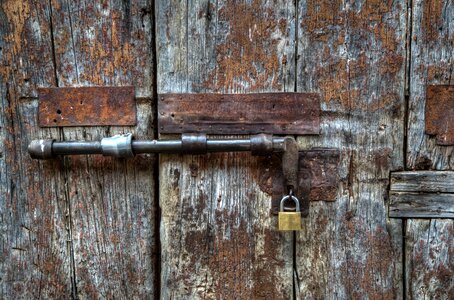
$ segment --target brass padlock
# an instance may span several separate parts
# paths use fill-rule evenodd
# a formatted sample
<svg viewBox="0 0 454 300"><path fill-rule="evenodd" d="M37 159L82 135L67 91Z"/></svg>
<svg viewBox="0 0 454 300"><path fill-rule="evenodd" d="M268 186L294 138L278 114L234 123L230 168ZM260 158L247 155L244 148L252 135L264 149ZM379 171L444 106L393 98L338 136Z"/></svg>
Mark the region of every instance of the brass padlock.
<svg viewBox="0 0 454 300"><path fill-rule="evenodd" d="M278 230L283 231L296 231L301 230L301 214L299 201L296 196L291 195L287 195L282 198L280 205L280 210L278 214ZM289 212L284 211L284 202L290 199L295 202L295 211Z"/></svg>

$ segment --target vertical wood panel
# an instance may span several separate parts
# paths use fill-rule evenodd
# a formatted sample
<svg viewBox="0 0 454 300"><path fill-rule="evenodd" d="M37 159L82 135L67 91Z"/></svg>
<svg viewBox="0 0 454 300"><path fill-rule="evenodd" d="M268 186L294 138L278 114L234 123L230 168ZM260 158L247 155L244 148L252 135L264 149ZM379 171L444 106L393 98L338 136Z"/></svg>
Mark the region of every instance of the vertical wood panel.
<svg viewBox="0 0 454 300"><path fill-rule="evenodd" d="M156 269L155 208L153 170L155 159L153 155L141 155L127 161L99 156L64 157L66 193L70 204L71 235L73 256L74 284L79 298L154 298ZM151 1L92 1L52 1L52 16L58 86L125 85L134 85L137 98L137 127L105 127L65 128L60 131L62 140L96 140L122 132L131 132L138 139L153 139L152 86L153 77Z"/></svg>
<svg viewBox="0 0 454 300"><path fill-rule="evenodd" d="M340 180L337 201L328 203L322 202L311 203L310 214L303 224L304 230L297 236L297 291L301 299L356 299L360 298L379 299L402 299L402 253L401 220L388 220L386 202L389 171L403 169L404 95L406 17L406 1L309 1L298 1L298 45L297 80L298 92L320 92L322 101L321 137L302 137L298 139L302 148L317 146L333 147L341 150Z"/></svg>
<svg viewBox="0 0 454 300"><path fill-rule="evenodd" d="M260 160L247 154L226 153L197 156L162 155L160 159L160 204L162 211L161 227L162 259L161 294L164 298L194 299L205 298L244 298L289 299L292 294L292 240L290 236L276 231L276 217L270 215L271 196L260 190ZM177 92L223 92L292 91L294 87L294 32L295 12L293 4L286 1L265 2L259 1L157 1L158 93Z"/></svg>
<svg viewBox="0 0 454 300"><path fill-rule="evenodd" d="M407 286L406 294L408 299L454 299L454 231L453 220L445 220L410 220L407 222L405 247L407 267L405 271Z"/></svg>
<svg viewBox="0 0 454 300"><path fill-rule="evenodd" d="M454 170L453 146L437 146L435 137L424 134L426 86L430 84L453 84L454 49L453 45L454 37L454 3L448 0L444 1L433 0L429 1L414 0L412 10L411 62L410 69L410 89L407 138L408 138L407 168L421 170L425 169L446 170ZM407 219L405 249L407 266L405 271L407 286L406 294L408 299L430 298L437 299L454 299L454 261L454 235L452 219L440 220L429 220Z"/></svg>
<svg viewBox="0 0 454 300"><path fill-rule="evenodd" d="M34 1L1 1L0 8L0 299L68 298L71 296L71 281L70 254L67 242L69 238L67 208L62 174L63 166L60 161L38 162L30 159L27 152L28 143L35 138L49 138L58 134L56 129L39 129L37 122L37 86L55 86L54 68L52 61L52 50L50 18L48 5Z"/></svg>
<svg viewBox="0 0 454 300"><path fill-rule="evenodd" d="M410 92L408 118L408 139L407 168L421 170L425 169L452 170L454 166L453 146L436 146L436 136L429 136L425 134L425 102L427 85L434 84L454 84L454 75L453 71L454 59L454 25L452 21L454 17L454 2L447 0L433 0L427 1L413 0L412 17L411 53L410 72Z"/></svg>

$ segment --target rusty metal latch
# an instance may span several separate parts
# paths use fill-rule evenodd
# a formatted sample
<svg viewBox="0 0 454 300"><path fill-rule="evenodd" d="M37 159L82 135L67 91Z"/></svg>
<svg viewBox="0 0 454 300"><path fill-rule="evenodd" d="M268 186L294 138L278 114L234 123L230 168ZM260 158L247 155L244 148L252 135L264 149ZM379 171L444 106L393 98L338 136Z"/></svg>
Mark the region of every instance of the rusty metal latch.
<svg viewBox="0 0 454 300"><path fill-rule="evenodd" d="M32 159L51 159L63 155L76 155L99 154L121 158L129 158L138 154L153 153L205 154L215 152L229 152L250 151L252 155L269 156L268 163L272 166L280 165L280 168L271 168L273 186L272 191L273 200L272 213L277 214L282 195L288 195L292 200L294 195L298 199L302 218L309 215L309 200L319 200L332 201L336 199L337 181L337 167L339 159L339 151L334 149L323 149L299 150L295 138L290 136L282 137L269 134L261 134L253 135L249 138L229 139L209 139L206 134L196 133L186 133L181 135L181 139L157 140L135 140L131 134L125 134L104 138L100 141L58 141L49 139L33 140L29 145L28 150Z"/></svg>
<svg viewBox="0 0 454 300"><path fill-rule="evenodd" d="M208 139L206 135L197 133L198 134L182 134L181 140L134 140L131 134L116 135L112 137L104 138L100 141L66 141L44 140L35 140L31 142L28 148L30 156L34 159L49 159L54 158L59 155L70 155L99 154L121 158L126 158L134 156L135 154L152 153L170 153L193 154L203 154L211 152L226 152L251 151L252 155L268 155L277 152L285 152L286 146L285 142L290 138L286 137L276 137L266 134L260 134L251 136L251 138L239 139Z"/></svg>

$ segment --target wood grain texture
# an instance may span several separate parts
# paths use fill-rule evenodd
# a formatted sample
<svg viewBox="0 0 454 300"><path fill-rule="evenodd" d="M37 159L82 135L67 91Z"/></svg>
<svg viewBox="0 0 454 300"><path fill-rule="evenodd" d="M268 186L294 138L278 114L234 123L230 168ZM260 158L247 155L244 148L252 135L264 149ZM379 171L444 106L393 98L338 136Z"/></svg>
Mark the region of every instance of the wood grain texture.
<svg viewBox="0 0 454 300"><path fill-rule="evenodd" d="M58 134L57 130L39 129L37 122L36 86L55 86L55 79L52 61L51 42L48 5L31 1L1 1L0 6L0 299L70 298L72 292L71 288L70 237L68 230L67 202L62 174L63 166L61 162L53 161L38 163L30 159L27 152L27 145L30 140L38 138L49 138Z"/></svg>
<svg viewBox="0 0 454 300"><path fill-rule="evenodd" d="M391 173L390 190L398 192L420 192L443 193L454 193L454 172L450 171L405 171L401 172L395 172Z"/></svg>
<svg viewBox="0 0 454 300"><path fill-rule="evenodd" d="M297 285L297 296L302 299L398 299L403 298L402 261L402 236L401 221L388 219L386 201L389 171L403 169L404 112L405 104L404 91L406 16L406 1L298 1L298 42L297 83L298 92L321 92L321 137L298 137L300 148L321 147L339 148L342 152L341 157L337 198L335 202L312 202L308 218L304 220L303 229L297 236L295 281Z"/></svg>
<svg viewBox="0 0 454 300"><path fill-rule="evenodd" d="M406 258L407 266L405 274L407 284L406 299L441 299L446 300L454 298L454 223L452 219L450 220L413 220L407 223L406 232Z"/></svg>
<svg viewBox="0 0 454 300"><path fill-rule="evenodd" d="M160 205L162 210L161 229L162 259L161 294L164 299L230 299L234 298L253 299L288 299L292 297L292 235L276 232L277 218L271 215L271 196L260 190L261 171L259 159L246 154L224 153L205 156L182 156L160 155ZM295 13L294 6L286 1L275 1L271 3L259 1L175 1L157 1L157 37L158 69L158 93L207 92L238 93L294 90L294 55Z"/></svg>
<svg viewBox="0 0 454 300"><path fill-rule="evenodd" d="M405 171L401 172L391 172L390 191L389 216L400 218L454 218L454 172L450 171Z"/></svg>
<svg viewBox="0 0 454 300"><path fill-rule="evenodd" d="M426 135L424 131L426 89L428 85L435 84L450 85L454 83L453 67L454 63L454 49L453 45L454 33L454 3L449 0L432 0L428 1L414 0L412 10L412 20L411 51L409 97L407 133L408 137L407 168L421 170L425 169L452 170L454 166L453 146L438 146L436 136Z"/></svg>
<svg viewBox="0 0 454 300"><path fill-rule="evenodd" d="M389 217L402 218L454 218L454 194L421 193L401 192L390 192Z"/></svg>
<svg viewBox="0 0 454 300"><path fill-rule="evenodd" d="M454 166L453 152L454 146L436 146L436 137L424 134L426 87L430 84L452 84L454 76L453 72L454 56L453 40L454 36L453 22L454 14L454 2L447 0L439 1L435 0L427 1L418 0L412 2L412 24L410 69L407 141L408 147L406 167L411 170L425 170L429 169L442 170L453 170ZM453 220L428 220L408 219L406 223L406 241L405 251L407 266L405 271L407 284L407 299L431 298L436 299L450 299L454 297L452 278L453 262Z"/></svg>
<svg viewBox="0 0 454 300"><path fill-rule="evenodd" d="M62 162L65 168L66 195L70 203L69 217L71 221L72 259L76 296L83 298L152 298L156 290L155 280L156 270L155 208L153 170L155 160L153 155L141 155L127 161L98 156L65 157ZM137 127L115 127L61 128L61 140L96 140L119 133L131 132L138 139L153 139L152 87L153 75L151 17L151 1L141 0L133 1L83 2L81 1L52 1L52 19L55 50L55 63L58 86L63 87L71 86L114 85L120 86L135 85L136 96L141 98L137 105Z"/></svg>

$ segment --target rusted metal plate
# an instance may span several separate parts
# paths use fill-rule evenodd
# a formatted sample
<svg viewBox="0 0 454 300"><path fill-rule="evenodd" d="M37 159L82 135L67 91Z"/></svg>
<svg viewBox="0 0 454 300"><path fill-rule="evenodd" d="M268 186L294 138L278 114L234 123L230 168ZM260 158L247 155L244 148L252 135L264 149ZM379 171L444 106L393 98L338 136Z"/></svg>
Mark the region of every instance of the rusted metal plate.
<svg viewBox="0 0 454 300"><path fill-rule="evenodd" d="M425 133L431 135L436 135L436 143L439 145L454 145L454 85L431 85L427 87L426 96L425 121Z"/></svg>
<svg viewBox="0 0 454 300"><path fill-rule="evenodd" d="M254 94L160 94L158 108L159 112L158 121L160 133L171 133L198 132L212 134L246 134L263 132L275 134L319 134L320 99L318 94L312 93L258 93Z"/></svg>
<svg viewBox="0 0 454 300"><path fill-rule="evenodd" d="M298 182L299 183L297 195L301 202L301 208L303 216L307 215L309 207L309 201L335 201L337 194L339 180L338 169L340 158L340 151L336 149L320 148L315 148L309 150L299 151ZM277 155L270 160L270 167L272 174L272 212L276 214L279 210L279 205L283 195L287 192L285 189L284 179L281 166L279 160L281 158Z"/></svg>
<svg viewBox="0 0 454 300"><path fill-rule="evenodd" d="M103 126L112 125L127 126L136 124L136 108L134 94L134 87L130 86L122 87L100 87L75 87L53 88L39 88L39 124L41 127L68 126Z"/></svg>

